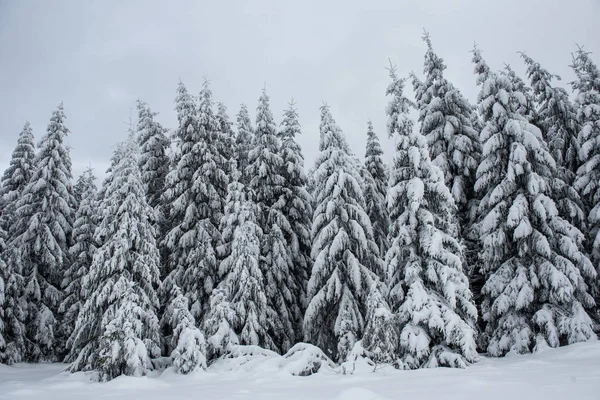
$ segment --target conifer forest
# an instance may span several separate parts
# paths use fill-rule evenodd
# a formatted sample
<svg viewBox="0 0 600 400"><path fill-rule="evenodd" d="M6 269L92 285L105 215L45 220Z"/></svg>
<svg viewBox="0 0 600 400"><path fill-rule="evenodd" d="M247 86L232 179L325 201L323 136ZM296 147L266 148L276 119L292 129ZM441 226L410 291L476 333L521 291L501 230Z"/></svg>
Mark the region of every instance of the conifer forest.
<svg viewBox="0 0 600 400"><path fill-rule="evenodd" d="M359 359L371 366L407 370L442 367L465 369L485 360L517 354L536 354L599 339L600 319L600 58L578 45L562 62L570 67L576 79L564 82L531 53L519 52L523 74L506 65L489 65L485 58L495 50L476 46L462 55L479 95L473 103L445 75L444 49L436 47L435 37L423 32L421 69L403 77L392 60L387 67L386 108L371 118L384 121L387 131L377 131L371 120L349 129L362 131L363 150L353 149L328 103L312 110L320 119L319 132L306 130L293 100L281 115L274 114L268 86L256 93L256 104L225 104L217 101L208 78L200 87L190 87L174 75L172 97L178 125L166 127L157 121L157 110L140 98L135 104L132 119L114 150L106 173L90 168L74 177L69 136L68 103L51 110L46 132L37 132L24 120L21 132L8 132L15 147L0 182L0 364L61 363L68 373L87 372L103 383L122 376L145 376L164 369L182 375L208 370L219 360L234 360L262 354L300 362L295 375L311 375L323 368L350 373ZM302 135L318 142L318 153L308 166L298 140ZM394 147L382 147L382 138L391 138Z"/></svg>

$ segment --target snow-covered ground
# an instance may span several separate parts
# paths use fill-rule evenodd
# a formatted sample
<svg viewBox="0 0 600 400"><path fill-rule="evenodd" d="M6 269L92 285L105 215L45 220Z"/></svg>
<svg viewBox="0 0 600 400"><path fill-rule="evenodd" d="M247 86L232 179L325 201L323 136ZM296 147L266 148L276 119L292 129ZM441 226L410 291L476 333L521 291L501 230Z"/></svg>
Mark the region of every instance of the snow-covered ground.
<svg viewBox="0 0 600 400"><path fill-rule="evenodd" d="M480 362L464 370L442 368L412 371L399 371L389 367L372 372L366 368L357 368L354 375L344 375L329 371L306 377L291 376L286 368L281 368L281 362L269 357L257 357L232 371L235 362L231 360L220 361L207 371L184 376L167 371L158 376L137 378L121 377L107 383L92 382L89 376L83 373L71 374L63 372L64 364L0 366L0 399L61 399L95 400L100 399L178 399L275 399L280 400L303 399L315 400L322 399L359 400L404 399L424 400L431 399L470 399L487 400L552 399L571 400L600 399L600 341L547 350L533 355L511 356L500 359L481 358Z"/></svg>

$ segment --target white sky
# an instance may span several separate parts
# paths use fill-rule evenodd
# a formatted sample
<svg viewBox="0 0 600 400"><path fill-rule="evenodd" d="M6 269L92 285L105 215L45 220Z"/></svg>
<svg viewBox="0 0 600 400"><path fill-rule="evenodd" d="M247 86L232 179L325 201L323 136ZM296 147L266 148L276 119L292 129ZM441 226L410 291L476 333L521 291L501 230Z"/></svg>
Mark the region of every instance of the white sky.
<svg viewBox="0 0 600 400"><path fill-rule="evenodd" d="M6 167L24 121L31 121L37 141L44 133L52 112L60 101L64 101L75 176L91 163L98 176L103 176L114 144L125 137L129 115L139 97L160 113L158 120L171 130L177 126L173 100L179 77L193 94L198 94L204 76L211 80L215 100L226 103L232 121L243 101L253 113L265 81L277 123L292 96L296 100L303 128L301 143L308 167L312 165L318 146L319 107L326 101L357 155L363 156L367 121L371 119L389 158L392 148L385 134L385 116L388 57L396 64L401 77L413 70L421 76L425 46L421 39L423 27L431 34L434 48L447 64L446 76L474 103L477 93L469 51L476 41L490 66L497 71L509 62L520 75L525 70L516 52L522 49L552 72L562 76L565 87L573 76L569 66L577 42L594 53L593 57L600 65L600 0L593 0L413 1L282 1L26 0L0 0L0 171Z"/></svg>

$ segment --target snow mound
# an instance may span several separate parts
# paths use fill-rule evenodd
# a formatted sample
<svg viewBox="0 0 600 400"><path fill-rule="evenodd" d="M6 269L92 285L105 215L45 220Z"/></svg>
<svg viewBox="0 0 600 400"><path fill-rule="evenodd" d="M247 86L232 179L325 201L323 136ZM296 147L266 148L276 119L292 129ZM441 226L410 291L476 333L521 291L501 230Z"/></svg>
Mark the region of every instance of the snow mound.
<svg viewBox="0 0 600 400"><path fill-rule="evenodd" d="M209 368L210 371L219 372L231 371L248 372L258 372L267 370L272 371L277 369L277 361L280 357L277 353L270 350L264 349L258 346L248 345L233 345L227 353L212 363Z"/></svg>
<svg viewBox="0 0 600 400"><path fill-rule="evenodd" d="M376 368L376 363L369 358L367 352L362 345L362 340L356 342L349 354L347 356L346 361L341 364L338 369L344 375L360 374L374 372Z"/></svg>
<svg viewBox="0 0 600 400"><path fill-rule="evenodd" d="M333 371L335 367L335 365L332 360L327 357L321 349L313 345L306 343L296 343L286 354L281 357L281 369L288 372L292 375L299 376L307 376L324 370Z"/></svg>
<svg viewBox="0 0 600 400"><path fill-rule="evenodd" d="M214 372L229 372L249 373L255 375L259 375L267 373L286 376L307 376L319 372L333 372L336 366L318 347L305 343L298 343L289 350L286 354L282 356L272 351L261 348L257 346L239 345L232 346L229 352L218 359L209 367L209 371Z"/></svg>

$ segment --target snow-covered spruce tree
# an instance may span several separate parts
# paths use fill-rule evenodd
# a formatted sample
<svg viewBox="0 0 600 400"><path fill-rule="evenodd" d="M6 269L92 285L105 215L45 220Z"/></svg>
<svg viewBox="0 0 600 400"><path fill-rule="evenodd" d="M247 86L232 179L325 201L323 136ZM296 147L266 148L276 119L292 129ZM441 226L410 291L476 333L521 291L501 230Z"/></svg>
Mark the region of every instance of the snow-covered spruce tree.
<svg viewBox="0 0 600 400"><path fill-rule="evenodd" d="M381 286L376 290L372 290L368 298L366 322L365 331L362 340L362 346L368 351L368 355L375 363L392 363L396 361L398 356L398 343L400 343L399 327L394 318L394 314L391 311L388 304L383 295L386 291L385 287Z"/></svg>
<svg viewBox="0 0 600 400"><path fill-rule="evenodd" d="M318 346L333 360L344 361L356 341L362 337L364 331L368 296L377 278L374 271L380 269L379 251L374 241L372 227L365 209L365 203L357 167L341 129L336 125L327 106L322 106L321 111L320 152L316 160L314 177L316 206L312 227L312 257L314 261L307 291L309 301L304 320L305 340Z"/></svg>
<svg viewBox="0 0 600 400"><path fill-rule="evenodd" d="M71 235L74 212L72 208L75 202L72 192L71 162L68 148L64 142L69 131L64 125L65 115L61 103L52 116L45 135L39 145L40 150L36 157L36 168L17 203L16 235L11 238L9 260L12 268L21 273L24 279L23 297L22 301L26 303L26 353L23 359L28 361L55 360L62 357L64 343L58 332L58 309L63 297L61 290L61 280L70 263L69 250L72 243Z"/></svg>
<svg viewBox="0 0 600 400"><path fill-rule="evenodd" d="M153 218L155 219L156 239L161 255L161 266L167 264L168 250L162 246L164 237L170 225L167 220L168 214L164 196L166 176L170 169L170 162L167 152L171 144L170 139L167 135L167 129L155 120L157 113L152 111L147 103L137 99L138 120L136 126L137 139L140 149L140 166L143 182L146 188L146 195L148 203L155 211ZM167 272L161 267L161 277Z"/></svg>
<svg viewBox="0 0 600 400"><path fill-rule="evenodd" d="M237 116L237 134L235 139L234 154L237 161L238 168L242 175L241 176L240 181L245 185L249 185L250 179L246 173L250 151L252 148L254 133L246 104L241 104L239 112Z"/></svg>
<svg viewBox="0 0 600 400"><path fill-rule="evenodd" d="M532 93L532 89L526 85L526 84L515 72L510 65L506 64L502 74L506 75L513 88L514 92L519 94L518 105L516 112L522 115L531 123L538 126L538 122L536 106L536 102Z"/></svg>
<svg viewBox="0 0 600 400"><path fill-rule="evenodd" d="M4 307L6 290L6 283L10 280L7 264L4 262L3 255L5 248L6 233L0 225L0 357L6 348L6 341L4 333L5 326L4 321ZM2 357L0 360L2 362Z"/></svg>
<svg viewBox="0 0 600 400"><path fill-rule="evenodd" d="M83 172L81 180L81 196L75 216L72 233L72 240L73 244L69 250L72 262L64 274L62 280L62 286L64 293L64 298L60 305L59 310L61 317L61 332L65 337L69 337L73 330L82 304L85 300L82 296L82 280L87 274L92 263L94 253L96 249L96 244L94 237L99 220L96 199L97 189L95 183L95 177L92 169L88 168ZM73 362L72 358L67 358L65 362Z"/></svg>
<svg viewBox="0 0 600 400"><path fill-rule="evenodd" d="M207 358L210 360L217 358L228 352L231 348L231 346L239 344L239 339L234 329L237 319L236 311L231 307L229 290L225 281L212 291L210 302L210 308L203 324L203 329L207 337Z"/></svg>
<svg viewBox="0 0 600 400"><path fill-rule="evenodd" d="M197 370L206 368L206 342L203 334L196 326L195 320L193 316L189 311L188 300L177 286L172 286L171 302L168 304L162 319L168 319L167 323L173 327L173 332L170 342L172 363L178 373L186 374Z"/></svg>
<svg viewBox="0 0 600 400"><path fill-rule="evenodd" d="M162 213L162 197L165 186L165 180L166 176L169 171L169 161L167 155L167 149L170 145L170 141L166 135L167 129L163 128L161 124L155 121L155 117L158 113L152 112L148 104L140 100L137 101L138 118L137 125L137 138L140 149L140 166L143 182L147 189L146 194L149 205Z"/></svg>
<svg viewBox="0 0 600 400"><path fill-rule="evenodd" d="M222 217L227 194L229 161L231 157L231 142L230 138L231 132L224 131L226 127L221 124L228 124L227 117L224 113L219 119L213 112L213 105L212 92L208 81L205 81L199 96L199 106L198 117L201 145L199 152L201 159L201 170L195 174L195 184L205 188L201 202L206 204L204 212L205 218L209 218L214 227L218 228ZM213 239L213 246L219 245L221 235L217 234Z"/></svg>
<svg viewBox="0 0 600 400"><path fill-rule="evenodd" d="M388 186L388 180L387 171L382 158L383 152L380 145L379 138L373 130L373 126L370 120L367 125L368 128L364 168L365 173L363 178L364 182L364 195L367 213L372 223L375 241L378 246L381 258L384 258L388 248L387 235L388 237L389 219L386 203L386 199Z"/></svg>
<svg viewBox="0 0 600 400"><path fill-rule="evenodd" d="M110 158L110 163L109 167L105 171L105 177L101 185L98 190L97 194L96 199L97 204L100 204L104 200L107 188L111 185L113 178L113 172L116 167L120 161L122 157L124 146L123 148L122 143L118 143L115 147L112 154ZM100 221L104 216L102 215L97 215Z"/></svg>
<svg viewBox="0 0 600 400"><path fill-rule="evenodd" d="M161 295L165 297L165 304L169 303L173 285L178 286L189 301L190 310L196 321L200 323L209 304L209 297L214 285L218 265L217 260L216 247L220 242L220 233L213 221L221 215L222 209L221 195L214 186L226 180L226 176L217 166L214 139L215 120L211 110L211 97L209 87L205 86L202 94L203 98L200 113L202 117L200 122L193 98L188 93L184 85L180 81L176 102L179 124L176 133L179 149L174 168L167 176L165 198L169 208L169 219L172 227L165 237L165 247L169 250L168 267L169 273L161 285ZM163 326L168 336L174 327Z"/></svg>
<svg viewBox="0 0 600 400"><path fill-rule="evenodd" d="M262 231L256 222L257 218L256 206L250 201L245 201L240 210L239 220L243 222L236 228L232 245L231 254L221 262L220 270L227 271L227 275L223 281L221 288L226 290L227 300L233 312L234 320L224 321L232 324L241 345L255 345L272 350L277 349L276 338L272 335L270 328L275 320L279 319L275 311L268 302L266 290L266 279L260 266L261 253ZM232 338L232 334L225 332Z"/></svg>
<svg viewBox="0 0 600 400"><path fill-rule="evenodd" d="M35 149L34 140L30 124L26 123L20 133L8 167L4 172L0 184L0 264L0 279L3 283L0 305L0 343L0 363L12 364L23 361L26 355L25 346L25 306L22 296L24 283L19 264L9 262L9 258L15 257L15 246L19 244L11 239L18 234L16 230L18 220L17 209L17 204L35 169Z"/></svg>
<svg viewBox="0 0 600 400"><path fill-rule="evenodd" d="M225 204L224 211L219 227L221 234L221 245L217 248L220 260L228 257L231 253L231 248L236 228L243 223L243 215L241 211L242 206L249 197L246 191L246 188L241 181L242 175L237 166L236 159L231 159L229 165L229 170L234 171L230 176L230 182L228 185L228 192ZM228 272L219 267L218 278L221 282Z"/></svg>
<svg viewBox="0 0 600 400"><path fill-rule="evenodd" d="M507 75L496 75L490 71L479 50L475 48L473 59L482 88L478 98L480 112L486 125L480 135L483 146L482 162L478 168L475 189L483 195L479 207L479 233L481 238L480 267L487 281L483 287L482 317L486 323L485 342L488 353L494 356L501 356L512 350L518 353L530 352L535 346L559 346L561 342L572 343L591 339L594 335L591 328L591 321L584 308L594 305L583 277L592 277L595 272L589 260L579 249L583 237L578 230L560 216L553 200L550 184L552 175L556 173L556 166L539 129L530 123L519 111L523 104L524 95L517 93Z"/></svg>
<svg viewBox="0 0 600 400"><path fill-rule="evenodd" d="M159 282L159 271L160 257L156 244L152 216L153 210L147 202L139 164L139 150L134 135L130 136L120 147L119 163L111 170L112 178L99 207L103 218L96 231L95 240L103 244L94 253L92 264L82 282L82 295L85 300L77 319L74 330L68 341L70 352L68 359L74 360L69 368L70 372L92 370L99 370L101 380L109 380L121 374L139 376L153 368L149 358L160 355L157 312L159 304L156 289Z"/></svg>
<svg viewBox="0 0 600 400"><path fill-rule="evenodd" d="M220 102L217 105L217 112L216 117L218 125L218 130L220 134L220 139L217 146L220 154L225 165L223 169L227 173L228 177L233 171L228 170L229 166L229 161L234 155L235 142L236 138L233 128L233 122L229 122L229 117L227 113L227 108L224 103Z"/></svg>
<svg viewBox="0 0 600 400"><path fill-rule="evenodd" d="M570 100L565 89L554 86L552 82L554 78L560 80L560 77L551 74L526 54L520 53L527 66L527 74L531 82L534 99L537 105L536 113L537 117L537 125L542 131L543 136L548 144L549 150L556 163L558 173L553 181L552 186L555 193L554 198L557 206L562 217L566 219L582 231L585 227L585 214L579 194L573 187L576 173L579 166L579 145L577 137L577 118L576 109Z"/></svg>
<svg viewBox="0 0 600 400"><path fill-rule="evenodd" d="M0 225L0 363L9 364L9 365L23 361L26 355L25 340L26 342L25 334L26 330L25 321L26 302L25 304L22 297L24 282L22 275L7 263L4 258L9 255L6 250L6 233Z"/></svg>
<svg viewBox="0 0 600 400"><path fill-rule="evenodd" d="M74 196L76 206L75 209L79 209L79 203L81 202L84 189L85 185L85 170L77 179L77 180L73 186L73 198Z"/></svg>
<svg viewBox="0 0 600 400"><path fill-rule="evenodd" d="M311 269L312 263L310 254L311 250L311 221L313 212L312 207L312 199L307 190L307 178L304 172L304 158L300 147L296 140L297 136L302 134L297 112L292 101L284 112L279 135L281 142L281 153L283 160L282 174L285 180L283 193L280 199L283 203L281 210L290 225L290 229L284 233L291 254L292 264L291 279L295 279L298 292L295 294L299 315L295 315L296 323L296 339L303 340L302 327L302 319L306 305L306 288Z"/></svg>
<svg viewBox="0 0 600 400"><path fill-rule="evenodd" d="M8 167L4 172L0 184L0 226L4 229L7 234L7 241L10 242L10 236L16 226L16 205L25 187L29 182L35 168L35 149L34 138L30 123L26 122L19 136Z"/></svg>
<svg viewBox="0 0 600 400"><path fill-rule="evenodd" d="M431 161L443 171L446 184L449 188L459 210L459 221L462 227L468 225L467 210L469 202L473 197L473 188L480 149L478 133L472 126L471 121L473 109L469 103L462 95L443 75L446 66L441 58L434 53L429 35L423 37L428 47L425 57L424 67L425 81L420 83L413 78L413 86L418 87L417 94L417 103L419 111L420 131L427 140L429 146Z"/></svg>
<svg viewBox="0 0 600 400"><path fill-rule="evenodd" d="M227 269L232 265L222 261L219 266L217 277L218 286L214 289L210 299L210 307L203 324L203 328L206 335L208 344L207 355L210 360L222 355L229 349L231 344L238 344L237 336L233 329L236 316L229 302L229 289L227 285L227 280L231 271ZM236 160L231 159L229 170L233 171L228 188L228 193L223 215L219 229L221 233L222 243L217 249L219 257L224 260L231 256L232 247L237 229L244 223L247 213L242 211L247 199L245 188L240 181L241 173L237 168Z"/></svg>
<svg viewBox="0 0 600 400"><path fill-rule="evenodd" d="M441 366L462 367L476 360L475 329L477 313L462 265L461 247L457 238L456 207L449 189L444 183L444 174L430 159L427 141L421 133L412 130L412 123L408 118L408 102L403 95L403 80L398 79L392 68L390 72L392 82L386 91L392 98L387 108L389 134L396 140L396 152L392 164L388 202L391 221L390 234L390 247L386 259L391 308L396 315L399 333L398 354L403 368L410 369Z"/></svg>
<svg viewBox="0 0 600 400"><path fill-rule="evenodd" d="M571 85L576 94L575 106L577 110L578 134L578 140L580 145L579 158L581 165L577 170L574 185L584 203L585 211L587 211L587 223L586 236L588 249L594 264L600 269L600 127L600 70L590 57L589 53L579 48L574 57L572 66L577 78ZM600 284L596 283L594 289L598 301L600 302Z"/></svg>
<svg viewBox="0 0 600 400"><path fill-rule="evenodd" d="M260 267L264 278L265 291L268 303L276 312L275 318L267 320L269 333L273 338L277 346L269 349L285 352L295 343L297 327L302 318L302 291L297 277L293 276L293 267L292 251L286 239L286 235L290 238L294 235L290 222L283 211L284 205L283 197L286 181L283 175L283 163L281 143L269 104L269 98L264 89L257 108L256 127L252 148L249 155L249 164L246 171L250 180L248 187L251 199L257 206L257 222L263 233L261 244L261 258Z"/></svg>

